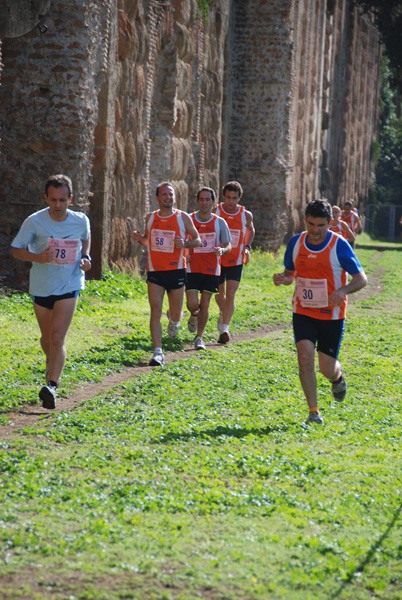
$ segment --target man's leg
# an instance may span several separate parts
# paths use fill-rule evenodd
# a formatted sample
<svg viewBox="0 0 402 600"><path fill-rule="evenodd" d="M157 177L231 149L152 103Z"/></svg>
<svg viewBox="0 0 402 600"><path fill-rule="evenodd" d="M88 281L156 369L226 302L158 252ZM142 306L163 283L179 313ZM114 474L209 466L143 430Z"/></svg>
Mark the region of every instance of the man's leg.
<svg viewBox="0 0 402 600"><path fill-rule="evenodd" d="M198 312L200 307L198 291L196 290L190 290L186 291L186 301L187 307L191 314L198 317Z"/></svg>
<svg viewBox="0 0 402 600"><path fill-rule="evenodd" d="M299 370L299 378L310 410L317 410L317 381L314 367L315 361L315 347L312 341L308 340L300 340L296 345L298 358Z"/></svg>
<svg viewBox="0 0 402 600"><path fill-rule="evenodd" d="M226 280L226 291L225 296L222 313L223 313L223 325L229 326L233 315L235 310L235 296L241 282L234 280Z"/></svg>
<svg viewBox="0 0 402 600"><path fill-rule="evenodd" d="M150 328L151 336L154 348L162 348L162 331L161 320L163 300L165 289L163 287L148 281L148 297L151 311L150 316Z"/></svg>
<svg viewBox="0 0 402 600"><path fill-rule="evenodd" d="M65 365L66 357L66 348L65 344L66 336L74 314L78 301L78 297L59 300L55 303L53 309L49 309L38 305L34 303L34 308L36 316L41 332L41 345L48 360L48 381L53 381L58 384Z"/></svg>
<svg viewBox="0 0 402 600"><path fill-rule="evenodd" d="M202 337L209 317L209 307L212 294L209 292L204 291L201 293L200 304L200 311L198 315L198 323L197 336Z"/></svg>
<svg viewBox="0 0 402 600"><path fill-rule="evenodd" d="M325 354L321 352L318 352L319 362L319 369L323 376L332 381L337 380L341 377L342 373L342 369L339 361L335 358Z"/></svg>
<svg viewBox="0 0 402 600"><path fill-rule="evenodd" d="M171 289L168 293L169 308L169 312L170 320L175 323L179 323L181 321L184 298L184 286L177 289Z"/></svg>
<svg viewBox="0 0 402 600"><path fill-rule="evenodd" d="M215 300L219 308L220 313L223 313L223 308L224 310L226 296L225 295L226 281L222 282L224 283L219 284L218 290L219 290L217 295L215 295Z"/></svg>

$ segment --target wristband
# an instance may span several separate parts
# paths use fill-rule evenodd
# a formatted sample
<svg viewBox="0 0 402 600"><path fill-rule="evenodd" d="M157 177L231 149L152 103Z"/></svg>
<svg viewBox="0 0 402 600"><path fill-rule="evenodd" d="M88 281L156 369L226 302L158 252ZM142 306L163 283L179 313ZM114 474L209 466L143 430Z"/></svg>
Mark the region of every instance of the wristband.
<svg viewBox="0 0 402 600"><path fill-rule="evenodd" d="M90 262L92 262L92 260L90 256L91 255L85 254L84 253L81 257L81 259L86 259Z"/></svg>
<svg viewBox="0 0 402 600"><path fill-rule="evenodd" d="M251 248L251 246L249 245L245 245L245 249L246 249L250 250Z"/></svg>

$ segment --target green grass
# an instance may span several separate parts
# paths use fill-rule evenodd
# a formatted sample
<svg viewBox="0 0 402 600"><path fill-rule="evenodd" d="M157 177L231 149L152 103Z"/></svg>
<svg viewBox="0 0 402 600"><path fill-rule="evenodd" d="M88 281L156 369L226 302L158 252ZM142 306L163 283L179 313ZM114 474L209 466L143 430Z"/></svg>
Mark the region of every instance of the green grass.
<svg viewBox="0 0 402 600"><path fill-rule="evenodd" d="M149 331L149 307L145 280L116 273L106 273L102 281L89 281L81 297L67 340L68 357L60 388L61 395L71 392L76 385L84 381L94 382L102 380L105 376L144 361L148 362L152 347ZM0 412L8 411L24 403L36 404L38 400L38 387L43 385L45 374L45 360L39 342L39 332L29 296L25 294L4 295L0 296L0 336L2 347L0 358ZM288 320L289 304L287 298L274 287L269 275L275 268L279 268L279 258L275 261L271 255L255 252L252 265L247 269L238 297L238 310L233 321L232 332L238 333L254 329L263 324ZM188 332L185 317L181 331L180 340L172 340L166 336L167 321L164 317L164 349L169 350L181 350L185 344L191 344L194 336ZM218 312L216 304L212 300L210 322L205 335L206 341L217 340L216 323ZM275 297L274 306L270 308L267 302L267 296ZM253 292L255 285L259 286L261 294L257 298ZM165 298L164 311L169 307Z"/></svg>
<svg viewBox="0 0 402 600"><path fill-rule="evenodd" d="M219 600L398 599L402 598L401 453L402 405L401 382L401 256L397 250L366 247L356 250L370 278L380 276L381 292L350 304L341 358L349 388L348 399L340 405L332 400L328 382L318 375L320 409L326 422L323 427L303 425L308 411L300 389L292 331L287 327L262 338L206 351L135 378L90 400L71 412L59 413L7 442L0 443L0 599L58 599ZM149 354L146 292L144 283L109 274L104 282L91 282L75 319L85 322L89 342L86 348L81 329L73 332L69 352L80 365L82 377L99 377ZM255 252L241 286L232 330L240 333L263 324L289 324L291 288L274 288L271 275L280 265L281 259ZM4 339L10 358L0 358L12 381L26 372L26 388L35 393L27 373L40 375L40 355L29 333L35 325L28 301L3 298L16 338L20 327L27 359L19 374L10 362L12 343ZM65 380L74 386L75 372L69 364ZM215 339L216 308L208 332ZM183 326L182 341L192 340Z"/></svg>

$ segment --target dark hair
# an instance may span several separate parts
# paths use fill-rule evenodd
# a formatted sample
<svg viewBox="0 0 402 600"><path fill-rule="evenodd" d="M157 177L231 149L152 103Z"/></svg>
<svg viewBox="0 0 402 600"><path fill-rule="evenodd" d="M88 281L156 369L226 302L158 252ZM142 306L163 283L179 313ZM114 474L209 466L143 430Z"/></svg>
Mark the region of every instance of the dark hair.
<svg viewBox="0 0 402 600"><path fill-rule="evenodd" d="M69 198L73 194L73 190L72 181L68 176L62 174L52 175L52 176L48 177L47 181L45 185L45 191L46 197L48 194L48 188L52 186L56 188L64 187L64 186L68 188Z"/></svg>
<svg viewBox="0 0 402 600"><path fill-rule="evenodd" d="M208 187L203 187L198 190L196 198L199 200L199 196L201 192L209 192L211 197L211 198L214 203L216 199L216 195L215 192L212 188Z"/></svg>
<svg viewBox="0 0 402 600"><path fill-rule="evenodd" d="M348 206L346 205L353 207L353 203L350 201L345 201L344 206Z"/></svg>
<svg viewBox="0 0 402 600"><path fill-rule="evenodd" d="M307 206L305 210L305 217L311 216L312 217L320 217L324 218L328 220L328 223L332 218L332 208L329 202L326 200L317 199L319 200L314 200L310 202Z"/></svg>
<svg viewBox="0 0 402 600"><path fill-rule="evenodd" d="M242 186L236 181L228 181L223 187L222 191L222 195L224 196L226 191L233 191L238 193L240 199L242 197L243 191Z"/></svg>
<svg viewBox="0 0 402 600"><path fill-rule="evenodd" d="M160 188L167 186L172 187L174 190L172 183L168 181L164 181L164 182L159 183L156 188L156 197L158 197Z"/></svg>

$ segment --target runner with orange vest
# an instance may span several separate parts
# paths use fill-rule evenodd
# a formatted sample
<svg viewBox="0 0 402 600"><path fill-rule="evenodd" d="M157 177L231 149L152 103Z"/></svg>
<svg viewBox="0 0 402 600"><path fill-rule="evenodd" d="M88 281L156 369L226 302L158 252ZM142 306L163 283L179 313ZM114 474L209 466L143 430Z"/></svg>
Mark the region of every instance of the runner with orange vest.
<svg viewBox="0 0 402 600"><path fill-rule="evenodd" d="M306 232L293 236L286 249L284 260L285 267L284 271L273 276L274 285L290 285L296 281L293 299L293 328L298 357L300 380L310 411L306 424L323 424L323 419L317 407L317 384L315 372L315 347L317 346L320 373L331 381L331 391L336 401L343 401L346 396L347 386L338 357L343 334L347 300L347 294L355 293L367 284L367 278L351 246L341 237L328 230L332 215L331 206L326 200L314 200L307 205L305 213ZM347 273L352 277L347 284Z"/></svg>
<svg viewBox="0 0 402 600"><path fill-rule="evenodd" d="M218 342L224 344L230 342L229 327L235 308L235 296L241 280L243 265L249 263L251 246L255 233L252 213L239 204L243 191L241 185L235 181L230 181L222 188L223 202L216 208L215 213L227 222L231 237L231 252L222 257L219 290L216 300L220 310L218 322L219 337Z"/></svg>
<svg viewBox="0 0 402 600"><path fill-rule="evenodd" d="M330 223L329 229L345 238L352 246L355 240L355 233L351 230L349 226L345 221L341 220L341 209L336 205L332 207L332 213L333 217Z"/></svg>
<svg viewBox="0 0 402 600"><path fill-rule="evenodd" d="M151 335L154 347L154 353L149 365L154 366L164 366L164 356L162 350L162 327L160 322L165 291L167 292L169 304L168 317L168 335L172 338L177 337L182 311L184 296L184 287L186 279L186 260L185 249L198 247L202 243L189 215L182 211L173 208L175 200L174 187L168 182L162 182L156 188L156 200L160 209L146 214L144 235L137 231L132 232L132 240L148 247L147 272L148 296L151 309L150 324Z"/></svg>
<svg viewBox="0 0 402 600"><path fill-rule="evenodd" d="M190 215L201 239L201 246L188 251L186 294L187 298L187 306L191 314L188 323L189 332L196 333L194 344L196 350L204 350L205 346L202 336L209 317L209 307L212 294L218 294L219 279L221 268L221 257L226 256L231 249L229 228L224 220L211 212L215 204L216 196L214 190L208 187L202 187L197 194L197 201L198 211Z"/></svg>
<svg viewBox="0 0 402 600"><path fill-rule="evenodd" d="M361 220L357 212L353 207L353 201L346 201L344 204L344 208L341 213L341 219L348 225L355 235L362 230ZM355 242L351 243L353 249Z"/></svg>

